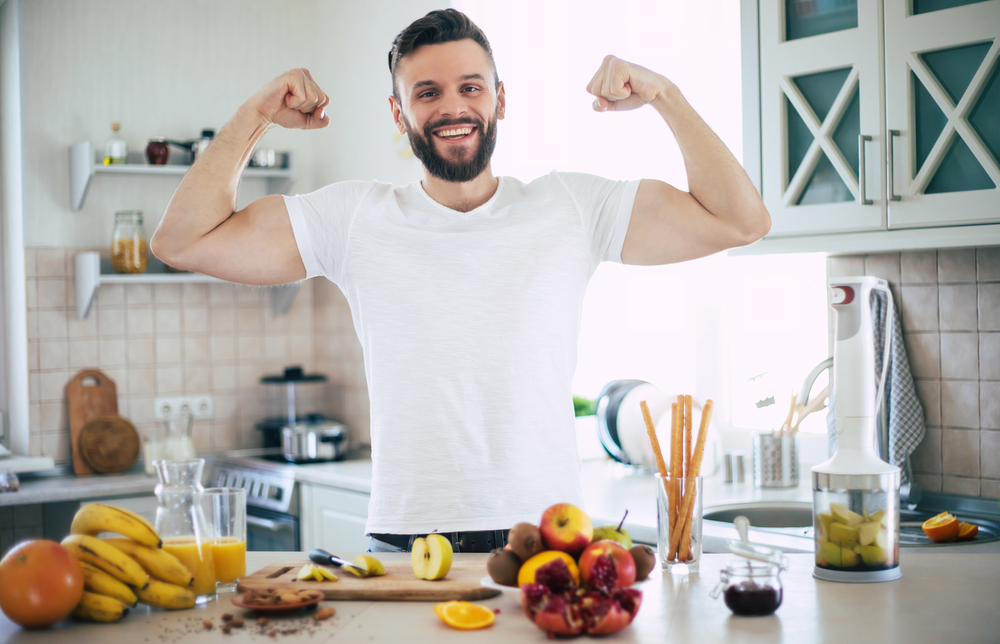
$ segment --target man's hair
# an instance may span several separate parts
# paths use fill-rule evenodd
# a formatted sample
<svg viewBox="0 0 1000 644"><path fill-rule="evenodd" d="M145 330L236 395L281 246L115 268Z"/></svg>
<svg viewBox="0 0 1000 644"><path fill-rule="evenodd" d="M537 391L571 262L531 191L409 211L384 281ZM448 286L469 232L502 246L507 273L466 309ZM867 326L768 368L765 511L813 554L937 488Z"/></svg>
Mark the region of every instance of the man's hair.
<svg viewBox="0 0 1000 644"><path fill-rule="evenodd" d="M499 79L497 75L495 62L489 42L483 31L464 14L454 9L433 10L412 23L397 35L388 54L388 61L393 87L393 96L399 101L399 94L395 83L397 68L400 61L422 46L471 39L480 45L488 55L493 69L495 81L499 88Z"/></svg>

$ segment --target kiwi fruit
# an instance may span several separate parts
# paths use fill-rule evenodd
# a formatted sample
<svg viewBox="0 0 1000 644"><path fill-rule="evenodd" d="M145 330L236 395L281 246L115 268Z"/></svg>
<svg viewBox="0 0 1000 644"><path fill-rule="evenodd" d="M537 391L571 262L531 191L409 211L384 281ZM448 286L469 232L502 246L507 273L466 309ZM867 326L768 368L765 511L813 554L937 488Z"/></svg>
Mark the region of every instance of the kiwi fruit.
<svg viewBox="0 0 1000 644"><path fill-rule="evenodd" d="M649 546L643 545L636 545L629 549L629 551L635 561L636 569L636 581L642 581L646 579L656 563L656 554Z"/></svg>
<svg viewBox="0 0 1000 644"><path fill-rule="evenodd" d="M507 540L508 544L513 551L522 561L526 561L536 554L540 553L544 550L544 546L540 529L535 525L526 522L522 522L515 525L510 529Z"/></svg>
<svg viewBox="0 0 1000 644"><path fill-rule="evenodd" d="M495 549L491 553L487 562L487 571L493 581L501 585L517 587L518 574L522 563L520 559L513 550L499 549Z"/></svg>

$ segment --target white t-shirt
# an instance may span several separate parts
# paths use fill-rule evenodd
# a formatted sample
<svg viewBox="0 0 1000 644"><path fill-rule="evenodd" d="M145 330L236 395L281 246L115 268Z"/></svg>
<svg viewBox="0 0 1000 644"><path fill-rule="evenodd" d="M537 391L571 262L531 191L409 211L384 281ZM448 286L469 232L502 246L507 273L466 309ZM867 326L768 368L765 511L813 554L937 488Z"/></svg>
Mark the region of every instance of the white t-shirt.
<svg viewBox="0 0 1000 644"><path fill-rule="evenodd" d="M344 291L363 350L370 399L373 475L367 532L398 534L504 529L520 521L538 522L544 509L557 502L582 502L571 385L575 369L581 309L587 283L601 260L619 261L639 181L617 182L590 175L553 172L528 183L500 176L498 190L486 204L464 214L433 201L418 182L400 187L378 182L351 181L333 184L312 193L284 198L307 277L326 276Z"/></svg>

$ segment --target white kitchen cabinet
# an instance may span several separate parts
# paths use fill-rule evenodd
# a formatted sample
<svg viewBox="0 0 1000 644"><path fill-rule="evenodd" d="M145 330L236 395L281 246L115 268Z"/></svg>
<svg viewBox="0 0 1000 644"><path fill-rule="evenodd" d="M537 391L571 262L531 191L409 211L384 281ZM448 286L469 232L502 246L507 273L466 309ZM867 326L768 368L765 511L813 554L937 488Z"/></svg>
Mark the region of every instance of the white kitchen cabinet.
<svg viewBox="0 0 1000 644"><path fill-rule="evenodd" d="M301 539L301 549L307 551L316 548L320 548L336 554L348 552L367 552L369 545L369 539L366 535L365 527L367 519L370 495L317 485L301 483L300 494L302 512Z"/></svg>
<svg viewBox="0 0 1000 644"><path fill-rule="evenodd" d="M765 240L741 252L851 251L862 247L868 251L1000 243L1000 49L1000 0L742 0L745 164L772 217L772 230Z"/></svg>

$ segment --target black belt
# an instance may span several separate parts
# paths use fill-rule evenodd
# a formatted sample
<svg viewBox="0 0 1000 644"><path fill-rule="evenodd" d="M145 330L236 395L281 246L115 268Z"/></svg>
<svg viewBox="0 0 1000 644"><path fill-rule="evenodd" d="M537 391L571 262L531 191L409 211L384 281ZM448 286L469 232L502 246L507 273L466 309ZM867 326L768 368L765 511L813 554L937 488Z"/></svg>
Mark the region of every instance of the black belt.
<svg viewBox="0 0 1000 644"><path fill-rule="evenodd" d="M496 530L446 533L439 533L451 542L454 552L477 553L488 553L495 549L504 547L507 542L508 530ZM397 534L377 534L373 533L368 536L383 542L401 548L406 552L411 551L413 542L416 538L428 536L424 534L403 535Z"/></svg>

